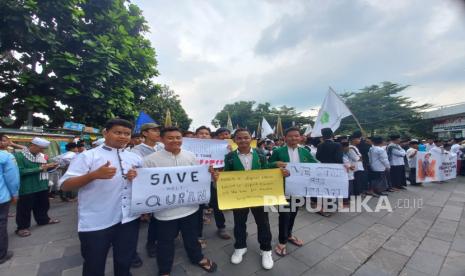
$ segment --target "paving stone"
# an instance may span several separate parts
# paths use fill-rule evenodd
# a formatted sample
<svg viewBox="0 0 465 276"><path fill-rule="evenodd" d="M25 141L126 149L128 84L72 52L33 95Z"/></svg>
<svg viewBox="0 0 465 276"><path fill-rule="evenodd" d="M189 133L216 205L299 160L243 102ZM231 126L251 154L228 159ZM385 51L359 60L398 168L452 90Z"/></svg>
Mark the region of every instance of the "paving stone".
<svg viewBox="0 0 465 276"><path fill-rule="evenodd" d="M463 207L452 206L450 205L445 205L441 213L439 214L439 218L452 220L456 221L460 221L461 216L463 208Z"/></svg>
<svg viewBox="0 0 465 276"><path fill-rule="evenodd" d="M429 274L436 275L438 274L441 268L442 263L444 259L444 256L437 255L426 251L420 250L416 250L414 254L411 258L407 264L407 267L411 268L418 271Z"/></svg>
<svg viewBox="0 0 465 276"><path fill-rule="evenodd" d="M352 271L343 268L334 263L327 261L322 261L315 266L311 269L307 271L303 274L301 275L310 276L329 276L327 275L336 276L348 276L352 274Z"/></svg>
<svg viewBox="0 0 465 276"><path fill-rule="evenodd" d="M453 275L461 276L465 275L465 253L452 250L451 250L445 260L442 268L441 271L440 275L448 275L446 276Z"/></svg>
<svg viewBox="0 0 465 276"><path fill-rule="evenodd" d="M451 247L451 250L462 252L465 252L465 238L455 237Z"/></svg>
<svg viewBox="0 0 465 276"><path fill-rule="evenodd" d="M7 264L5 263L1 265L0 266L0 275L5 276L27 276L32 275L30 276L36 275L39 268L39 264L33 264L10 267L12 266L4 266Z"/></svg>
<svg viewBox="0 0 465 276"><path fill-rule="evenodd" d="M405 238L417 241L421 241L428 231L430 229L432 222L426 220L414 218L412 218L403 225L396 234L396 235L400 236L404 236Z"/></svg>
<svg viewBox="0 0 465 276"><path fill-rule="evenodd" d="M393 251L408 257L412 256L414 252L418 246L420 242L419 241L411 240L402 236L393 235L383 246L383 248L389 250Z"/></svg>
<svg viewBox="0 0 465 276"><path fill-rule="evenodd" d="M404 266L408 259L401 255L389 250L380 249L359 269L357 271L354 275L398 275Z"/></svg>
<svg viewBox="0 0 465 276"><path fill-rule="evenodd" d="M333 249L317 241L313 241L309 243L300 248L295 251L294 251L292 255L299 260L303 262L309 266L312 266L319 262L333 252Z"/></svg>
<svg viewBox="0 0 465 276"><path fill-rule="evenodd" d="M333 229L316 240L323 244L331 248L336 249L342 246L350 240L353 238L351 236Z"/></svg>
<svg viewBox="0 0 465 276"><path fill-rule="evenodd" d="M439 239L446 241L452 241L454 237L458 224L458 222L446 219L438 218L431 228L430 229L427 235L427 236Z"/></svg>
<svg viewBox="0 0 465 276"><path fill-rule="evenodd" d="M273 269L269 271L267 270L263 270L263 269L257 272L256 275L274 275L278 276L287 275L299 275L303 273L305 271L309 269L308 265L302 262L291 256L287 256L283 258L282 258L276 262L275 263Z"/></svg>
<svg viewBox="0 0 465 276"><path fill-rule="evenodd" d="M425 220L434 221L440 213L442 209L441 207L431 206L423 206L414 216L414 218L425 219Z"/></svg>
<svg viewBox="0 0 465 276"><path fill-rule="evenodd" d="M418 249L442 256L446 256L449 250L451 243L436 239L428 237L426 237L421 243Z"/></svg>
<svg viewBox="0 0 465 276"><path fill-rule="evenodd" d="M399 275L400 276L434 276L434 274L427 273L418 271L414 269L407 267L405 267L401 272Z"/></svg>
<svg viewBox="0 0 465 276"><path fill-rule="evenodd" d="M358 248L355 248L349 245L347 245L342 248L338 249L324 260L327 261L337 264L337 265L350 271L354 271L369 258L369 254Z"/></svg>
<svg viewBox="0 0 465 276"><path fill-rule="evenodd" d="M348 235L352 238L357 236L369 228L369 226L355 222L352 220L349 221L339 226L334 230L336 230L343 233Z"/></svg>

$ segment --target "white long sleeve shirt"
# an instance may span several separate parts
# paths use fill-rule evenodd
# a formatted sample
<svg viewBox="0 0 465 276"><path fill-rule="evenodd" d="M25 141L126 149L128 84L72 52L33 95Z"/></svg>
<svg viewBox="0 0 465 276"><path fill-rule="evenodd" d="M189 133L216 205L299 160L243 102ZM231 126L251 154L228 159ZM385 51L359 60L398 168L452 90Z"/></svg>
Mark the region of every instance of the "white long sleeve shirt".
<svg viewBox="0 0 465 276"><path fill-rule="evenodd" d="M406 163L404 163L404 158L406 154L406 151L399 145L391 143L387 148L387 150L391 149L391 154L390 165L393 166L402 166Z"/></svg>
<svg viewBox="0 0 465 276"><path fill-rule="evenodd" d="M409 168L416 168L417 156L417 154L415 154L419 151L413 148L409 148L406 153L406 154L408 161Z"/></svg>
<svg viewBox="0 0 465 276"><path fill-rule="evenodd" d="M370 164L371 169L376 172L383 172L387 169L390 169L390 163L388 159L387 153L382 147L378 146L372 146L368 152Z"/></svg>

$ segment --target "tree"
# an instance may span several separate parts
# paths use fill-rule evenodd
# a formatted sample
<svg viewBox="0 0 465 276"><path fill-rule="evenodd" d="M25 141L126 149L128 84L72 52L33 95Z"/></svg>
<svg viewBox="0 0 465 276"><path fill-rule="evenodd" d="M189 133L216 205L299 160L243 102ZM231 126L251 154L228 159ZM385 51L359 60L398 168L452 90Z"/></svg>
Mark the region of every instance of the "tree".
<svg viewBox="0 0 465 276"><path fill-rule="evenodd" d="M0 91L2 95L0 99L0 117L14 118L11 120L0 120L0 126L19 128L33 112L39 112L49 116L48 126L52 127L61 126L66 118L99 127L108 119L117 116L132 120L137 114L136 104L148 96L146 87L150 83L149 79L157 75L155 55L155 51L143 34L148 28L139 8L126 0L49 0L45 1L31 0L8 0L0 3Z"/></svg>
<svg viewBox="0 0 465 276"><path fill-rule="evenodd" d="M348 107L356 117L368 135L387 135L391 133L397 133L407 137L414 135L422 136L427 135L426 130L423 126L424 122L421 117L421 112L430 107L430 104L417 105L410 98L398 95L401 92L408 87L389 82L384 82L379 85L375 85L369 86L362 89L358 92L348 92L341 95L345 100ZM354 130L359 128L352 117L348 117L342 120L341 128L337 130L340 133L349 133Z"/></svg>
<svg viewBox="0 0 465 276"><path fill-rule="evenodd" d="M306 124L311 123L310 117L301 116L301 113L296 111L294 107L283 106L277 107L272 107L270 103L257 103L254 101L241 101L225 105L221 111L217 113L212 122L215 127L226 126L227 122L228 112L230 114L233 124L248 128L252 131L256 130L258 124L264 116L268 122L273 126L275 126L280 115L282 123L284 129L291 127L294 123L297 127L301 127Z"/></svg>
<svg viewBox="0 0 465 276"><path fill-rule="evenodd" d="M170 111L173 124L177 124L180 128L185 130L189 129L189 127L192 121L188 116L182 106L178 95L166 85L155 85L150 88L149 91L150 96L141 102L140 109L148 114L161 125L165 122L166 111L169 109Z"/></svg>

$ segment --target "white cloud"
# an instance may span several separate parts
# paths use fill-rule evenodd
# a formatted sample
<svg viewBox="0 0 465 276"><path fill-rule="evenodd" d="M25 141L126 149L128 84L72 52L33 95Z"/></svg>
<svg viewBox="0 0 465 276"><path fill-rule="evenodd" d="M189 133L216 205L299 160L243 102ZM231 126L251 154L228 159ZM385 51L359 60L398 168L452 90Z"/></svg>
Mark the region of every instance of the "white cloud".
<svg viewBox="0 0 465 276"><path fill-rule="evenodd" d="M390 1L367 0L351 1L249 1L245 0L229 1L139 1L133 1L141 7L151 29L149 37L157 51L158 68L162 75L156 81L170 85L180 96L183 106L194 120L193 125L208 124L214 116L225 104L240 100L268 101L274 105L289 105L305 111L320 104L329 85L339 92L352 91L383 81L389 81L413 85L404 93L416 100L436 102L439 90L443 104L455 102L465 90L462 74L465 62L465 37L463 16L457 6L448 1L423 0L407 1L402 0Z"/></svg>

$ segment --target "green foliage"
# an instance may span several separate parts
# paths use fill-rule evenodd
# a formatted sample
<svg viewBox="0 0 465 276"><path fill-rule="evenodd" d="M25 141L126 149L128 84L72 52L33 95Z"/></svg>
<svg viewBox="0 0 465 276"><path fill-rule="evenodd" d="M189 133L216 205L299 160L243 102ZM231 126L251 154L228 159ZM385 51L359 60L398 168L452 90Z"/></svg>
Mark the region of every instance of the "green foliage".
<svg viewBox="0 0 465 276"><path fill-rule="evenodd" d="M183 108L179 99L179 96L175 94L175 92L165 85L164 86L156 85L149 88L149 97L141 101L140 109L148 114L161 125L165 122L166 111L169 109L171 114L171 118L173 123L182 129L187 130L192 122Z"/></svg>
<svg viewBox="0 0 465 276"><path fill-rule="evenodd" d="M389 82L384 82L379 85L375 85L369 86L362 89L358 92L348 92L341 95L345 100L348 107L356 117L368 135L388 135L391 133L397 133L405 137L419 136L424 137L430 134L431 130L428 123L422 119L420 113L432 106L428 104L418 105L413 101L407 97L397 95L408 87ZM338 133L350 134L354 130L359 128L352 117L348 117L342 120L341 128L338 129Z"/></svg>
<svg viewBox="0 0 465 276"><path fill-rule="evenodd" d="M296 111L294 107L283 106L277 107L271 107L270 103L257 103L254 101L241 101L225 105L221 111L217 113L215 117L212 121L212 123L215 127L226 126L228 113L229 112L232 120L233 126L247 127L252 131L256 130L259 122L261 122L263 116L269 122L272 127L276 126L278 115L281 117L283 128L284 129L291 127L293 122L294 122L297 127L301 127L306 124L312 123L310 117L301 116L301 113Z"/></svg>
<svg viewBox="0 0 465 276"><path fill-rule="evenodd" d="M45 1L31 0L8 0L0 2L0 91L2 95L0 99L0 117L15 117L14 121L0 120L0 126L18 128L26 121L28 112L40 112L50 117L49 126L54 127L62 125L65 119L101 126L108 118L116 116L132 119L137 115L137 102L148 96L147 86L150 78L157 75L155 53L149 42L143 35L148 28L139 8L126 0L49 0ZM64 109L59 107L65 105Z"/></svg>

